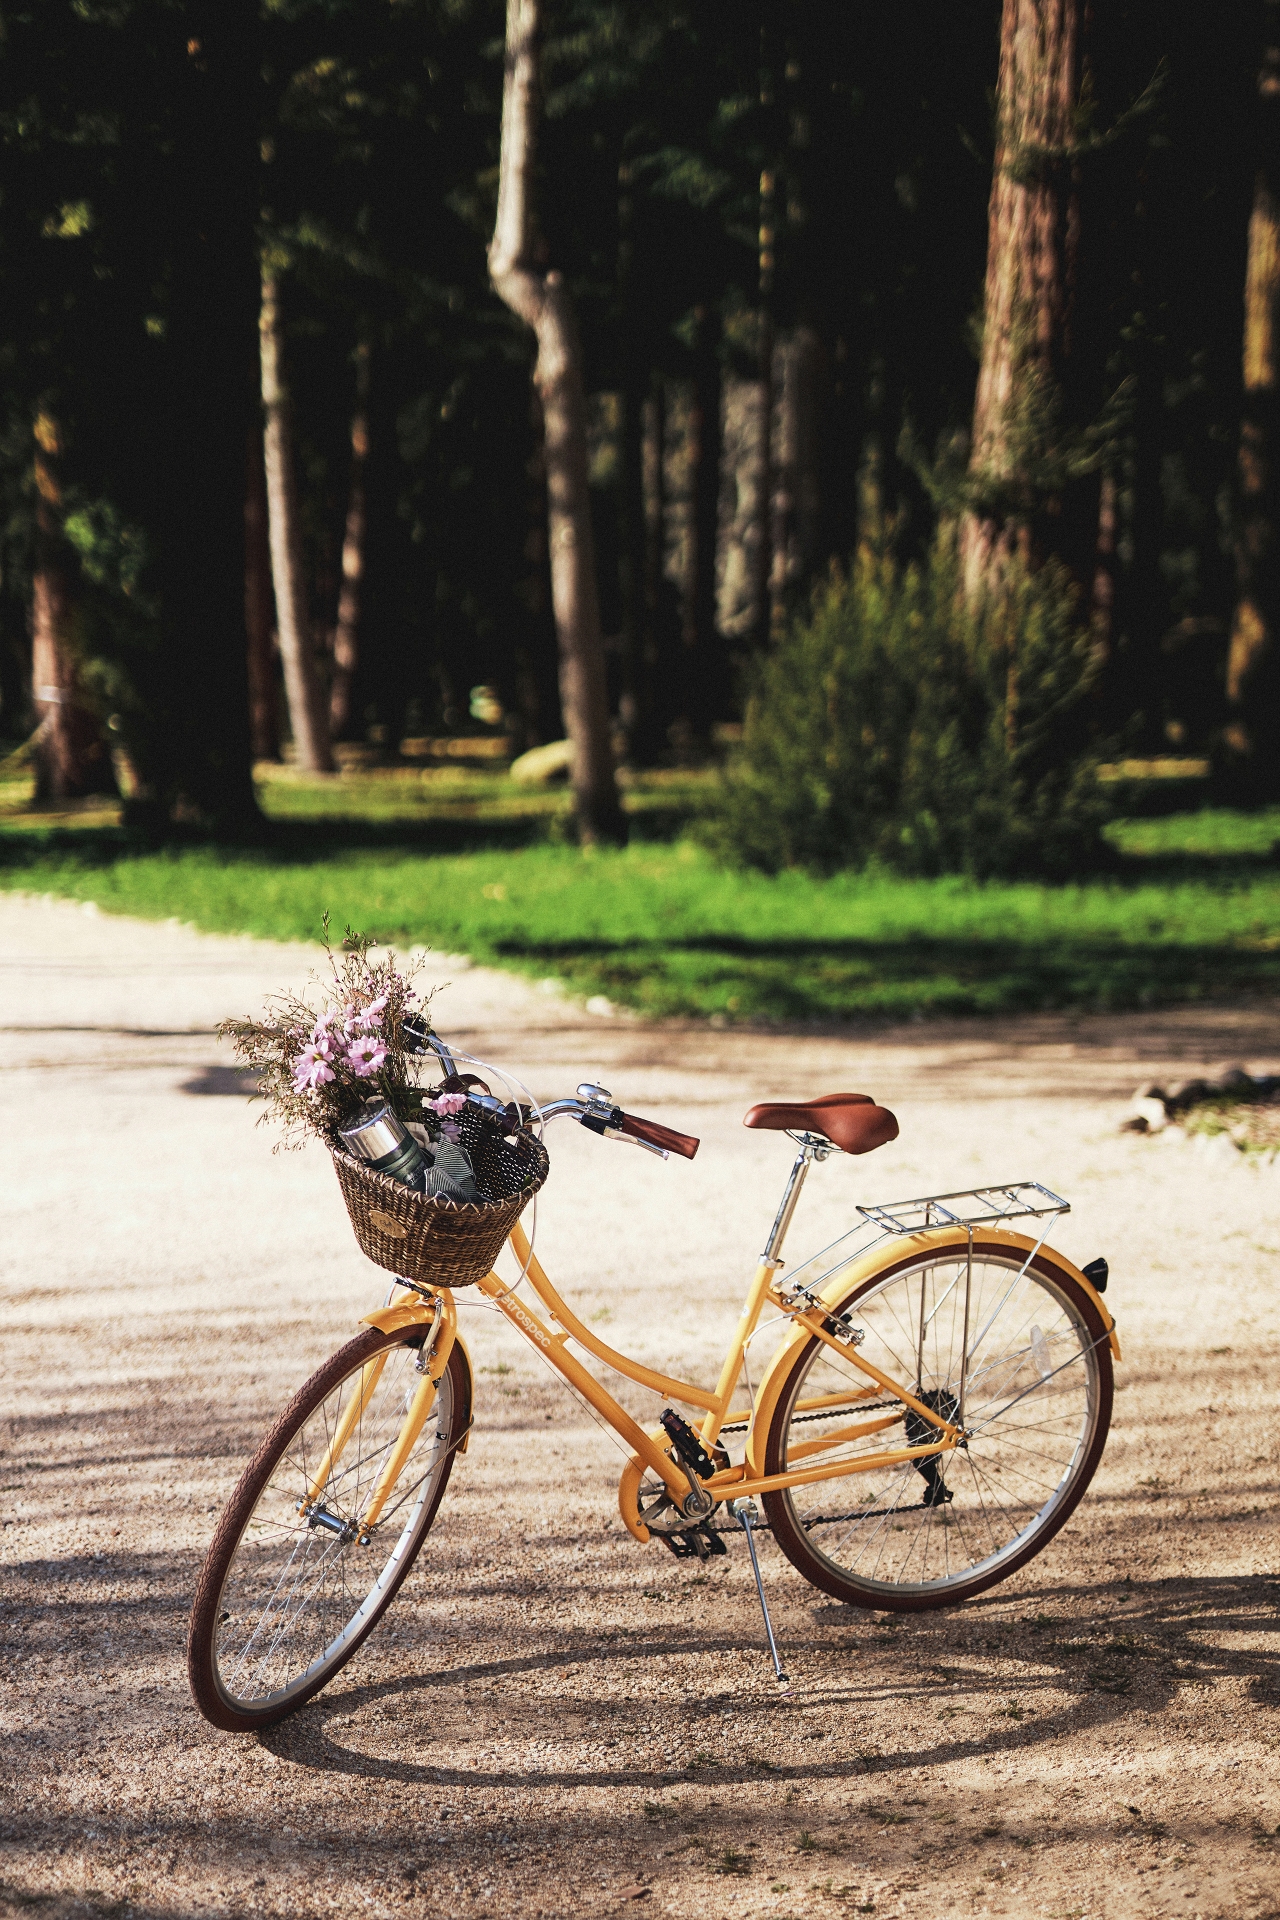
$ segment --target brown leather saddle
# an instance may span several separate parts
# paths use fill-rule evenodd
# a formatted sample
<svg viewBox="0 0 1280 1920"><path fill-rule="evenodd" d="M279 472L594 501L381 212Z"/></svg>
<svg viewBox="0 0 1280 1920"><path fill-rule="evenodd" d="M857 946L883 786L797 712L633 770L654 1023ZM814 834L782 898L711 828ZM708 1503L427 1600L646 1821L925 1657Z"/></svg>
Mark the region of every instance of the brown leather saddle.
<svg viewBox="0 0 1280 1920"><path fill-rule="evenodd" d="M806 1103L767 1103L754 1105L745 1116L744 1124L752 1129L821 1133L843 1152L854 1155L866 1153L896 1138L900 1129L894 1114L864 1094L847 1093L822 1096Z"/></svg>

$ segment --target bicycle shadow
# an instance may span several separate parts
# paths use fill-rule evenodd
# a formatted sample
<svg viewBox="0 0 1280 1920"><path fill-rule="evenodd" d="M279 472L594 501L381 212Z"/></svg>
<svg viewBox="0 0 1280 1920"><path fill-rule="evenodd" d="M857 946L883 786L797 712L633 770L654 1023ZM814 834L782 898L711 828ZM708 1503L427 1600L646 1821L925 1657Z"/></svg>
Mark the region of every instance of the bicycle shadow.
<svg viewBox="0 0 1280 1920"><path fill-rule="evenodd" d="M562 1698L563 1714L612 1718L621 1738L629 1716L653 1711L641 1674L622 1700L589 1687L592 1669L646 1668L757 1651L757 1634L672 1635L609 1645L570 1643L559 1649L467 1663L439 1672L332 1689L290 1721L257 1737L269 1751L313 1770L430 1787L668 1788L687 1784L744 1785L763 1776L782 1784L839 1780L1018 1754L1090 1731L1094 1736L1169 1707L1181 1690L1231 1676L1256 1706L1280 1709L1280 1576L1244 1575L1129 1583L1038 1584L935 1615L871 1616L836 1606L792 1607L788 1630L799 1682L790 1698L765 1689L766 1659L760 1649L760 1685L753 1693L719 1687L696 1702L700 1717L726 1712L757 1720L763 1743L788 1715L793 1739L813 1709L841 1714L840 1749L797 1760L782 1760L778 1742L763 1757L733 1751L680 1764L607 1766L595 1758L570 1766L520 1762L520 1733L546 1738L548 1700L542 1693L528 1703L490 1695L485 1704L494 1721L508 1708L505 1737L516 1752L499 1766L371 1755L341 1738L341 1729L366 1711L384 1739L388 1719L409 1734L417 1717L432 1736L444 1731L443 1696L557 1670L579 1683ZM848 1725L854 1713L891 1706L895 1725L917 1724L916 1735L891 1751ZM979 1714L981 1726L921 1735L918 1718L931 1704L938 1713ZM800 1614L820 1615L818 1638L802 1653L796 1645ZM1221 1636L1268 1635L1269 1646L1220 1645ZM1015 1670L992 1677L990 1655Z"/></svg>

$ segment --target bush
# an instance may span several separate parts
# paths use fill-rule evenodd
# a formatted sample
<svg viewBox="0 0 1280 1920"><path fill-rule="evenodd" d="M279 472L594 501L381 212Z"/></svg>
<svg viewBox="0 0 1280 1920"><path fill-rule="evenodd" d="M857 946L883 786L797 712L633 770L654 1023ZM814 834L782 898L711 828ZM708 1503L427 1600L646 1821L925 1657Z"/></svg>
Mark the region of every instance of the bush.
<svg viewBox="0 0 1280 1920"><path fill-rule="evenodd" d="M910 873L1070 875L1098 861L1107 813L1088 725L1091 651L1066 574L1052 562L1034 574L1012 565L1000 590L975 611L964 607L953 554L942 544L927 567L901 570L886 556L861 555L851 577L836 576L816 595L808 619L796 621L754 671L741 745L728 766L709 826L719 850L768 872L800 865L828 870L880 862Z"/></svg>

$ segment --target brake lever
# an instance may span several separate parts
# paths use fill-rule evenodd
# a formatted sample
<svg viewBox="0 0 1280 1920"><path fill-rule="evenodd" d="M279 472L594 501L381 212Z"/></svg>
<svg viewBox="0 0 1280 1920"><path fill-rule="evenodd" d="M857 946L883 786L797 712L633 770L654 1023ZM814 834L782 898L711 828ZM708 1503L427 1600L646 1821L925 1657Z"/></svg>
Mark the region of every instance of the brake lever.
<svg viewBox="0 0 1280 1920"><path fill-rule="evenodd" d="M669 1159L669 1150L660 1147L631 1135L626 1134L615 1128L606 1126L600 1129L602 1136L620 1143L639 1147L665 1160Z"/></svg>

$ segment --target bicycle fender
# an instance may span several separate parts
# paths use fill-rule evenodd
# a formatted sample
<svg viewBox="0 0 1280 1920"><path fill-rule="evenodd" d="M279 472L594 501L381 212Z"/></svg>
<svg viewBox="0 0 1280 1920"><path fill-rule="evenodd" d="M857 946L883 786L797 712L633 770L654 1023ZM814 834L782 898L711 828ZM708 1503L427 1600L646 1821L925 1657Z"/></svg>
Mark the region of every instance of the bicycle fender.
<svg viewBox="0 0 1280 1920"><path fill-rule="evenodd" d="M383 1332L393 1332L412 1325L429 1325L434 1319L434 1302L414 1296L375 1311L363 1317L362 1323L374 1327Z"/></svg>
<svg viewBox="0 0 1280 1920"><path fill-rule="evenodd" d="M405 1298L363 1317L362 1322L384 1332L392 1332L415 1325L429 1326L434 1318L434 1303L417 1296ZM454 1347L460 1350L463 1362L466 1367L469 1397L473 1394L474 1373L467 1345L454 1326L446 1353ZM470 1427L457 1447L456 1452L466 1453L469 1447Z"/></svg>
<svg viewBox="0 0 1280 1920"><path fill-rule="evenodd" d="M779 1348L762 1377L756 1397L746 1451L747 1477L764 1474L764 1447L771 1421L797 1347L812 1336L808 1327L794 1326ZM843 1269L838 1276L816 1291L816 1297L831 1307L888 1264L898 1265L898 1256L888 1262L883 1243ZM1052 1247L1043 1246L1039 1249L1074 1281L1098 1310L1113 1356L1118 1363L1122 1357L1115 1321L1093 1284L1073 1262ZM967 1249L970 1235L963 1229L941 1228L900 1238L902 1254L946 1251L950 1248ZM1025 1257L1037 1248L1035 1239L1006 1229L984 1228L975 1230L974 1239L985 1245L993 1243Z"/></svg>

